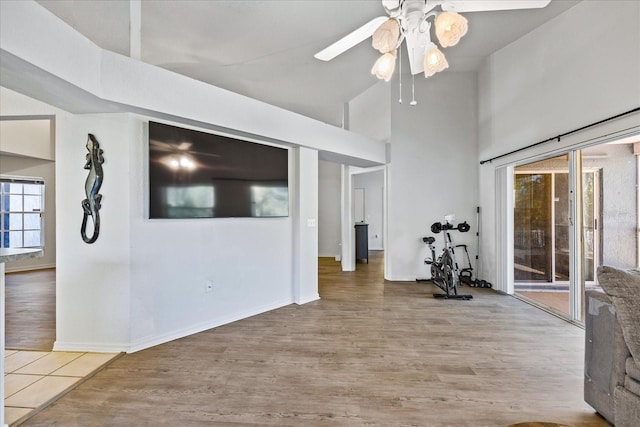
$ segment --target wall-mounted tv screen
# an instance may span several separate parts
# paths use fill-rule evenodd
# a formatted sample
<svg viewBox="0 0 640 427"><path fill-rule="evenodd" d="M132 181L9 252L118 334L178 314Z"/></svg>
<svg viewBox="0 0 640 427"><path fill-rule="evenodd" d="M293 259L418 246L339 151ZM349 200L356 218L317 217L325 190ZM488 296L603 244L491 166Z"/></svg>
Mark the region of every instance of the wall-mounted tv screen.
<svg viewBox="0 0 640 427"><path fill-rule="evenodd" d="M288 150L286 149L149 121L149 218L202 218L225 217L286 217L289 213L288 175Z"/></svg>

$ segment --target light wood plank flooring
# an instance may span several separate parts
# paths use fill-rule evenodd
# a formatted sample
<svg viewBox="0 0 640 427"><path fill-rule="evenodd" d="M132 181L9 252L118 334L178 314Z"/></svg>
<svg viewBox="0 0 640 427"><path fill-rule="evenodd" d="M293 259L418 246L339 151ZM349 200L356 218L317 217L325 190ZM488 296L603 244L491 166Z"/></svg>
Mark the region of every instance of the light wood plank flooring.
<svg viewBox="0 0 640 427"><path fill-rule="evenodd" d="M510 296L500 295L491 290L463 288L476 297L470 301L433 299L434 286L427 283L396 283L382 281L382 255L373 253L370 265L358 264L356 272L342 273L338 263L330 259L320 259L320 292L322 299L302 306L292 305L120 358L24 424L30 426L188 426L259 425L298 426L504 426L521 422L544 421L579 426L607 426L606 422L583 402L583 330Z"/></svg>
<svg viewBox="0 0 640 427"><path fill-rule="evenodd" d="M6 302L5 347L9 349L47 351L52 350L56 334L55 309L55 269L5 274L5 292Z"/></svg>

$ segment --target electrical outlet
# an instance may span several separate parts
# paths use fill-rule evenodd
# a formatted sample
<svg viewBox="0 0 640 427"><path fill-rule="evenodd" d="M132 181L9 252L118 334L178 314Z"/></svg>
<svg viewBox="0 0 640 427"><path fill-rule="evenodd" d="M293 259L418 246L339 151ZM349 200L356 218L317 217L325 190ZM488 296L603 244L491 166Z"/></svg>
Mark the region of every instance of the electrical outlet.
<svg viewBox="0 0 640 427"><path fill-rule="evenodd" d="M207 280L205 284L205 292L208 293L213 291L213 282L211 280Z"/></svg>

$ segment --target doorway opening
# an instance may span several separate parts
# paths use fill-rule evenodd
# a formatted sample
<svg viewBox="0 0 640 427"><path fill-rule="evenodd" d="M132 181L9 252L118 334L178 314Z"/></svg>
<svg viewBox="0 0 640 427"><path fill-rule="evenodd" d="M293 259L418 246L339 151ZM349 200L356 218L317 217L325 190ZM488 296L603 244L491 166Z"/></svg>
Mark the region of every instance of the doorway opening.
<svg viewBox="0 0 640 427"><path fill-rule="evenodd" d="M369 168L361 168L319 160L318 219L319 290L321 298L325 298L328 287L323 285L322 278L340 275L365 276L367 281L384 282L384 250L386 231L386 194L385 190L386 174L385 166ZM360 238L358 246L357 234Z"/></svg>
<svg viewBox="0 0 640 427"><path fill-rule="evenodd" d="M0 121L0 130L3 136L2 153L0 160L0 248L41 248L45 251L43 257L14 262L6 264L5 297L5 328L4 343L6 348L18 350L36 350L51 351L56 337L55 299L56 235L55 197L55 118L51 116L1 116Z"/></svg>

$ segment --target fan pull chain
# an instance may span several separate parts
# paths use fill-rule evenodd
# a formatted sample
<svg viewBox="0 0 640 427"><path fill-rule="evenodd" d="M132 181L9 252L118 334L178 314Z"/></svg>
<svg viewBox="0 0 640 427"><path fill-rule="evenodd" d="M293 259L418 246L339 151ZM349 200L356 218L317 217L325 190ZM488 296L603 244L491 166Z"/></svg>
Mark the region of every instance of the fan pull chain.
<svg viewBox="0 0 640 427"><path fill-rule="evenodd" d="M412 74L412 100L410 103L411 106L413 106L417 105L417 101L415 99L415 75Z"/></svg>
<svg viewBox="0 0 640 427"><path fill-rule="evenodd" d="M417 101L415 99L415 76L412 72L412 100L410 103L411 106L413 106L417 105ZM415 52L413 48L412 50L412 54L414 59L415 59Z"/></svg>
<svg viewBox="0 0 640 427"><path fill-rule="evenodd" d="M402 48L400 45L399 50L399 100L399 104L402 104Z"/></svg>

